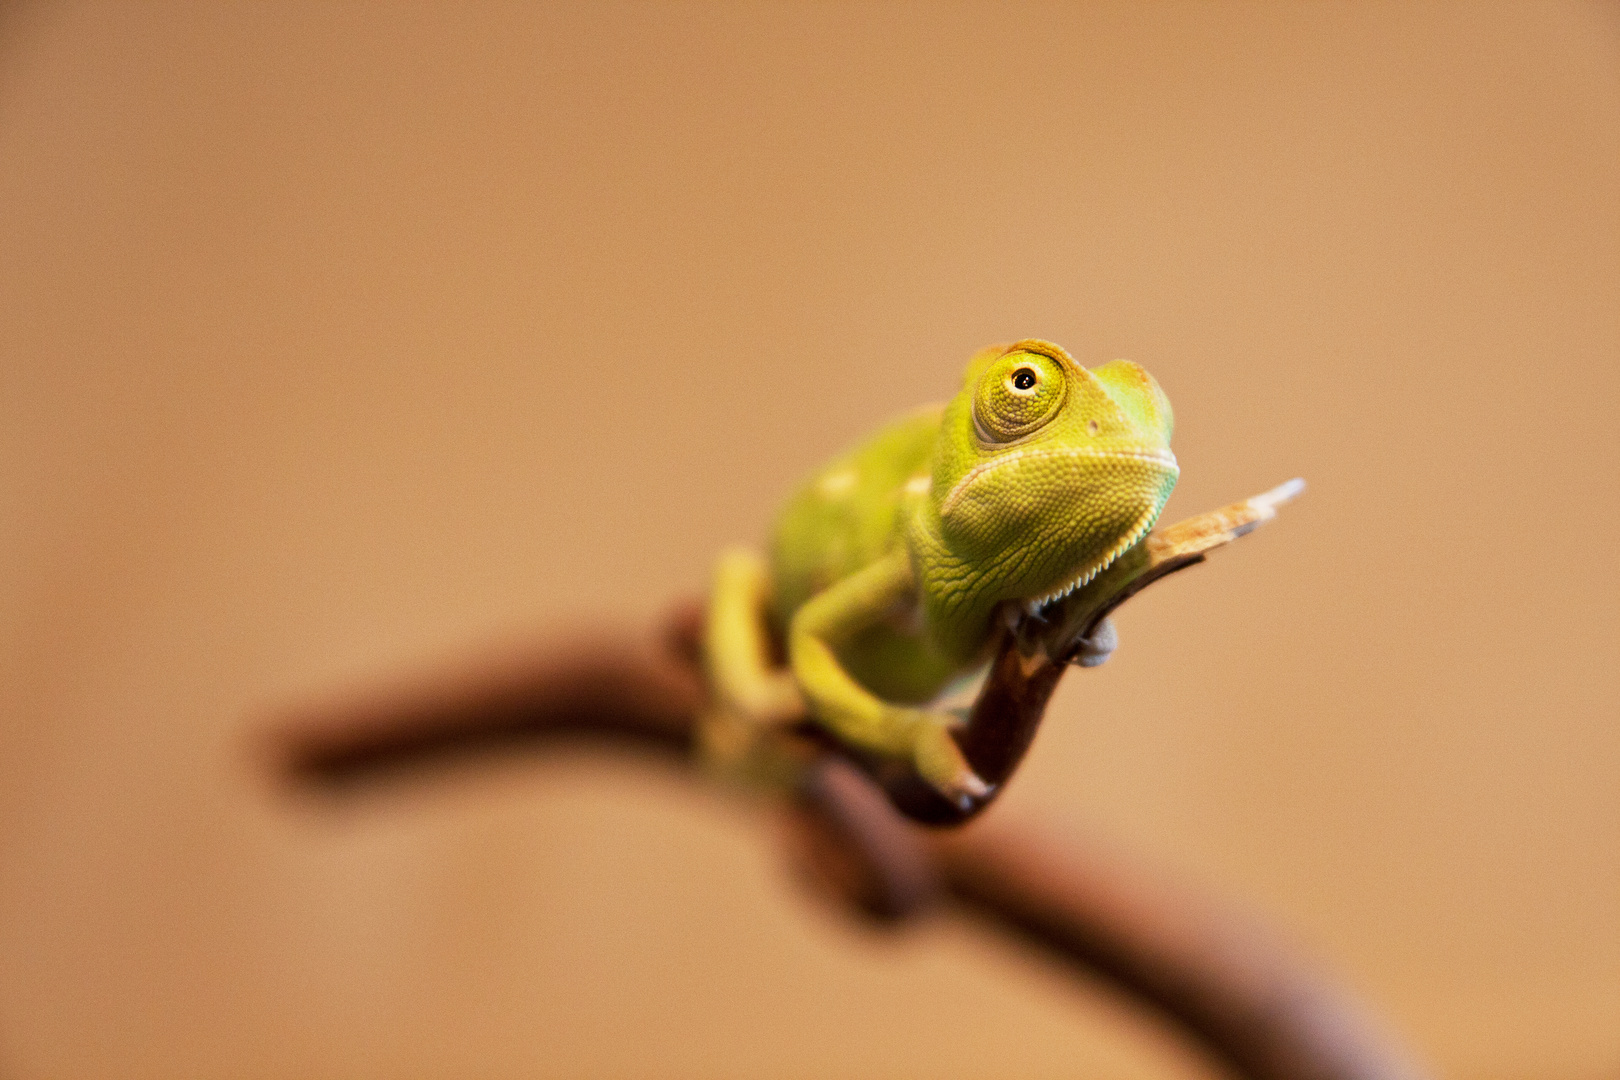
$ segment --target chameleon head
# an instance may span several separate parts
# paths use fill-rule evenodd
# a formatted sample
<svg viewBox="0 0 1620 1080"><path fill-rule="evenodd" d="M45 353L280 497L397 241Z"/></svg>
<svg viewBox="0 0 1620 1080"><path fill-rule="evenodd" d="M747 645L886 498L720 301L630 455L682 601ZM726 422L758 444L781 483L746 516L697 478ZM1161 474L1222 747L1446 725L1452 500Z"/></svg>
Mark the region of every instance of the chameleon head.
<svg viewBox="0 0 1620 1080"><path fill-rule="evenodd" d="M1169 446L1173 422L1169 401L1151 375L1134 363L1120 359L1089 370L1076 363L1062 348L1046 341L1027 340L983 351L970 362L962 390L946 409L931 488L941 536L947 547L986 578L975 584L989 588L999 600L1015 599L1037 607L1078 588L1144 536L1156 520L1178 478L1178 466Z"/></svg>

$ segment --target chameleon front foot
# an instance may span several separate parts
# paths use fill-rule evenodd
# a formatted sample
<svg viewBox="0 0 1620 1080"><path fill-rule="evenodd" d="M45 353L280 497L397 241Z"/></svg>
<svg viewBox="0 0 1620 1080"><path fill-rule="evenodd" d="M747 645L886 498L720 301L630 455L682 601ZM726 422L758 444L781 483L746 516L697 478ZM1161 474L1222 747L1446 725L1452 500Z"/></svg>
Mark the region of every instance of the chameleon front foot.
<svg viewBox="0 0 1620 1080"><path fill-rule="evenodd" d="M950 730L950 725L926 714L918 726L912 753L913 765L918 775L943 797L959 808L965 809L990 796L993 790L970 766Z"/></svg>
<svg viewBox="0 0 1620 1080"><path fill-rule="evenodd" d="M1071 663L1081 667L1096 667L1106 662L1118 647L1118 635L1112 619L1104 617L1089 634L1080 640Z"/></svg>

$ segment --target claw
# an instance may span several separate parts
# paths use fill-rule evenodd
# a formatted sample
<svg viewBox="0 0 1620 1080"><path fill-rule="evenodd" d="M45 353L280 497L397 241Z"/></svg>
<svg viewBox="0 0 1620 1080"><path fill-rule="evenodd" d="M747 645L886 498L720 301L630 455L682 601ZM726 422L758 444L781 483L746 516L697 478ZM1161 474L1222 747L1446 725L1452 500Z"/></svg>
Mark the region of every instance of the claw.
<svg viewBox="0 0 1620 1080"><path fill-rule="evenodd" d="M968 763L946 725L938 723L925 723L918 731L913 752L914 765L919 775L932 787L959 809L965 810L992 794L994 788L977 775Z"/></svg>
<svg viewBox="0 0 1620 1080"><path fill-rule="evenodd" d="M992 794L993 788L983 780L969 767L964 766L960 773L953 777L950 789L942 792L964 809Z"/></svg>

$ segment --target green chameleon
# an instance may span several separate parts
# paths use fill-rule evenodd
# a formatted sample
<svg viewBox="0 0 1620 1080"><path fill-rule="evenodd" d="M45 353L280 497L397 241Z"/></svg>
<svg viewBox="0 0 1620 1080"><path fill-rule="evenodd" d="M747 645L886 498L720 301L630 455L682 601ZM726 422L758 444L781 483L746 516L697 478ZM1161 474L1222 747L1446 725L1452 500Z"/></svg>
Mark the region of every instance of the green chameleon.
<svg viewBox="0 0 1620 1080"><path fill-rule="evenodd" d="M896 421L821 469L785 504L765 558L748 549L728 549L719 560L708 605L704 644L706 669L718 703L706 738L712 753L732 753L769 727L809 715L847 744L873 755L909 759L923 779L958 805L989 792L949 734L960 715L929 707L948 687L984 668L1001 625L1024 612L1031 614L1080 587L1148 534L1177 480L1170 402L1142 367L1121 359L1087 370L1052 342L1026 340L982 350L969 360L961 391L946 405L926 407ZM1098 663L1113 646L1110 627L1092 653Z"/></svg>

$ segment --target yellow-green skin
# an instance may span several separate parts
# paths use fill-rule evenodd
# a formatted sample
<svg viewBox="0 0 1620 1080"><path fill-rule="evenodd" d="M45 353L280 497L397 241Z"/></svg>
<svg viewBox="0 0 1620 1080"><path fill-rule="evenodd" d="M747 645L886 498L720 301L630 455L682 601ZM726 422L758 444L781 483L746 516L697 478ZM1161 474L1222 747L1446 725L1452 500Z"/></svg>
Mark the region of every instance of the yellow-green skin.
<svg viewBox="0 0 1620 1080"><path fill-rule="evenodd" d="M1081 585L1147 535L1175 484L1179 470L1169 447L1173 421L1169 402L1151 375L1133 363L1117 360L1088 371L1050 342L1027 340L982 351L971 359L957 397L900 419L820 470L786 503L774 531L766 563L740 550L723 555L708 613L707 662L723 705L762 724L793 711L795 689L818 721L856 747L881 755L910 756L925 779L950 798L959 799L985 791L947 734L956 717L919 707L986 661L1006 604L1033 611ZM791 682L769 669L770 637L786 644Z"/></svg>

